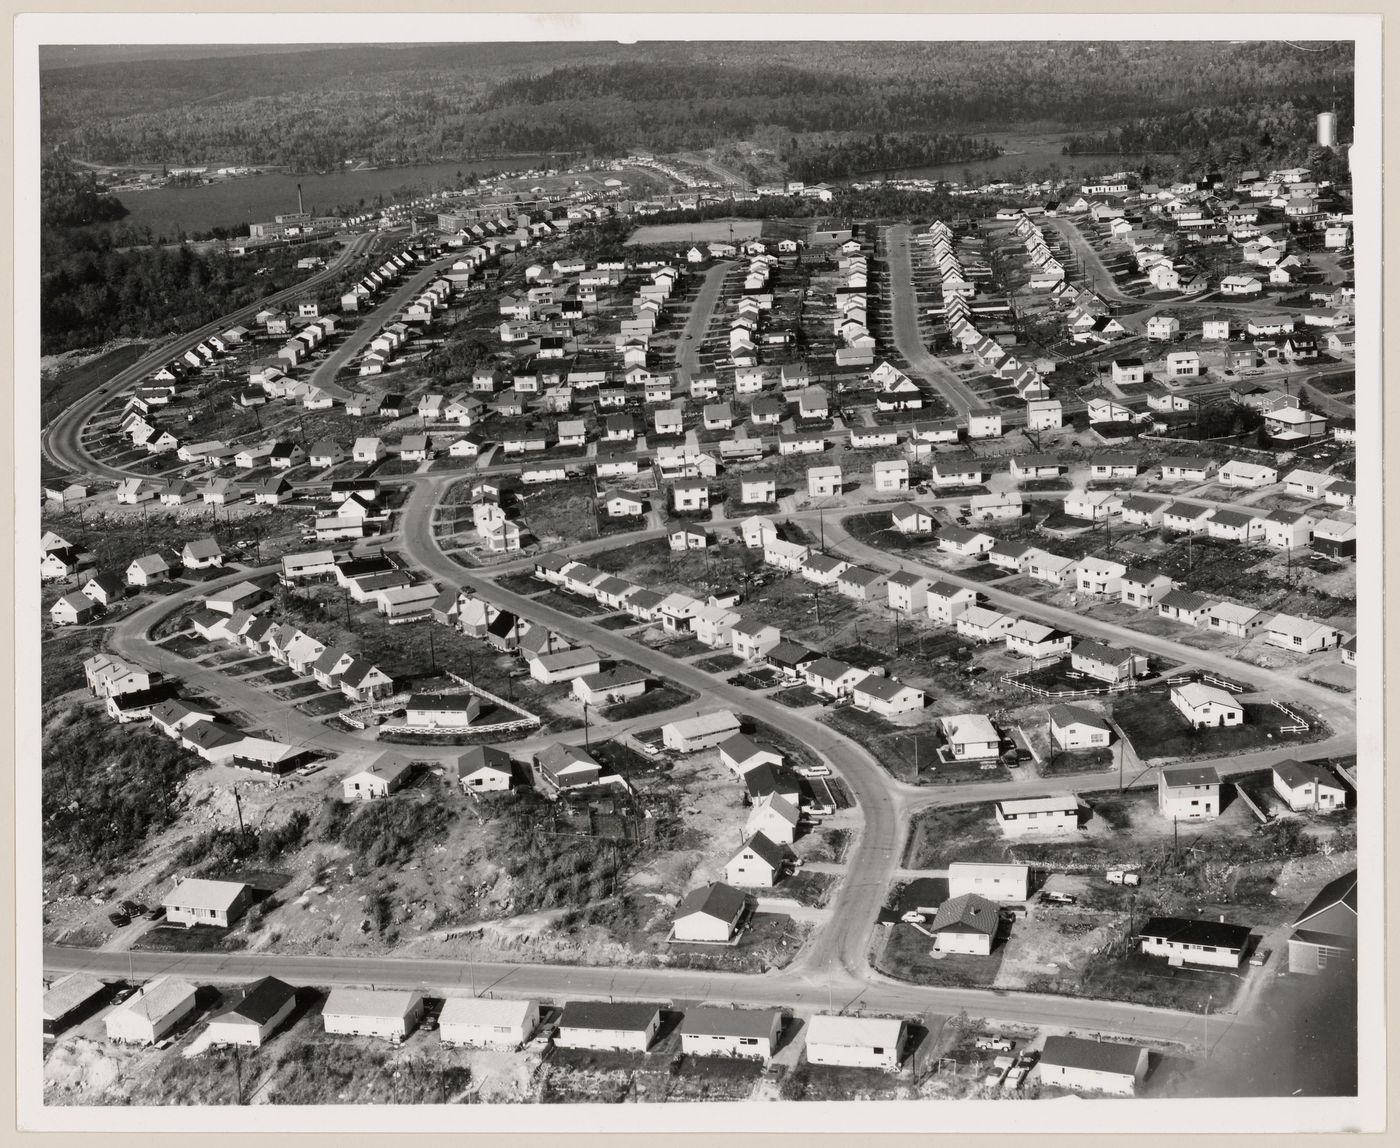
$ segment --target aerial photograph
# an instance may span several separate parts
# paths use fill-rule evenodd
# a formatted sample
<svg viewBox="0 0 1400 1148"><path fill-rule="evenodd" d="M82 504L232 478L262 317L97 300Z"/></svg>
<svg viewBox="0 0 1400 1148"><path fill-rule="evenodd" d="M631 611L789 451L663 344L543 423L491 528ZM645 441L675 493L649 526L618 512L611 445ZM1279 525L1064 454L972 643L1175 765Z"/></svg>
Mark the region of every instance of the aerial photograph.
<svg viewBox="0 0 1400 1148"><path fill-rule="evenodd" d="M207 44L40 44L37 101L34 446L37 557L34 858L33 1028L23 1028L44 1110L282 1106L510 1106L785 1102L790 1121L818 1120L825 1101L970 1101L996 1121L995 1101L1079 1098L1078 1117L1123 1101L1358 1097L1358 870L1381 769L1357 723L1380 695L1358 658L1358 576L1380 536L1365 510L1380 380L1361 358L1375 223L1352 209L1358 40L728 40L286 43L212 25Z"/></svg>

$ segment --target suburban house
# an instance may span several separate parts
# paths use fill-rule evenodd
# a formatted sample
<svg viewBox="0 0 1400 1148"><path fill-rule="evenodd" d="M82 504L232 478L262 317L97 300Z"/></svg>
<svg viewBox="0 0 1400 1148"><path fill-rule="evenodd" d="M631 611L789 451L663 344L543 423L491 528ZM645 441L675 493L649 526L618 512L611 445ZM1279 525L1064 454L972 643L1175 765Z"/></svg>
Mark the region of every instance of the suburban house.
<svg viewBox="0 0 1400 1148"><path fill-rule="evenodd" d="M928 587L926 593L926 614L930 621L951 626L967 610L975 606L977 602L977 592L969 588L956 586L950 583L940 581Z"/></svg>
<svg viewBox="0 0 1400 1148"><path fill-rule="evenodd" d="M1200 627L1205 620L1212 604L1209 599L1192 591L1180 590L1172 590L1163 596L1158 603L1158 612L1159 616L1193 627Z"/></svg>
<svg viewBox="0 0 1400 1148"><path fill-rule="evenodd" d="M807 685L818 693L838 699L851 694L856 683L867 677L867 671L830 657L822 657L804 665L803 676Z"/></svg>
<svg viewBox="0 0 1400 1148"><path fill-rule="evenodd" d="M533 757L535 775L547 790L555 792L565 789L592 785L597 783L602 773L602 767L584 748L560 743L555 743L536 752Z"/></svg>
<svg viewBox="0 0 1400 1148"><path fill-rule="evenodd" d="M894 529L902 534L927 533L933 529L933 516L930 512L906 501L897 505L891 509L891 522Z"/></svg>
<svg viewBox="0 0 1400 1148"><path fill-rule="evenodd" d="M899 1019L816 1014L808 1021L806 1037L807 1058L809 1063L853 1067L881 1068L893 1071L899 1067L906 1023Z"/></svg>
<svg viewBox="0 0 1400 1148"><path fill-rule="evenodd" d="M1070 652L1072 638L1067 633L1028 619L1019 619L1005 631L1007 652L1018 656L1034 659L1063 655Z"/></svg>
<svg viewBox="0 0 1400 1148"><path fill-rule="evenodd" d="M135 993L107 1013L103 1019L107 1040L124 1044L153 1045L171 1033L196 1008L196 987L187 981L173 976L157 978L138 987Z"/></svg>
<svg viewBox="0 0 1400 1148"><path fill-rule="evenodd" d="M924 707L926 699L923 691L880 674L868 674L854 685L851 692L852 702L856 708L874 713L887 718L903 713L918 711Z"/></svg>
<svg viewBox="0 0 1400 1148"><path fill-rule="evenodd" d="M1129 651L1086 640L1075 645L1071 652L1071 668L1097 680L1112 684L1131 680L1147 669L1147 658Z"/></svg>
<svg viewBox="0 0 1400 1148"><path fill-rule="evenodd" d="M671 937L679 942L717 943L728 944L736 935L748 911L749 899L737 889L722 883L714 883L691 890L677 904Z"/></svg>
<svg viewBox="0 0 1400 1148"><path fill-rule="evenodd" d="M458 757L456 766L458 781L465 792L503 792L511 789L515 779L514 761L509 754L499 748L488 746L475 746L466 750Z"/></svg>
<svg viewBox="0 0 1400 1148"><path fill-rule="evenodd" d="M962 714L939 717L938 722L950 755L955 761L966 761L998 757L1000 753L1001 735L989 717L982 714Z"/></svg>
<svg viewBox="0 0 1400 1148"><path fill-rule="evenodd" d="M1171 967L1189 965L1237 969L1243 962L1251 937L1251 928L1218 921L1197 920L1172 917L1152 917L1140 928L1137 934L1142 954L1166 957Z"/></svg>
<svg viewBox="0 0 1400 1148"><path fill-rule="evenodd" d="M1266 614L1253 608L1229 602L1219 602L1210 606L1205 615L1206 628L1238 638L1245 639L1252 638L1264 625L1267 620Z"/></svg>
<svg viewBox="0 0 1400 1148"><path fill-rule="evenodd" d="M783 1024L783 1014L777 1009L752 1009L699 1006L686 1009L680 1026L681 1050L685 1054L702 1057L735 1057L768 1060L776 1051Z"/></svg>
<svg viewBox="0 0 1400 1148"><path fill-rule="evenodd" d="M167 922L186 926L205 925L227 928L238 921L252 899L253 887L243 883L200 878L182 878L162 899Z"/></svg>
<svg viewBox="0 0 1400 1148"><path fill-rule="evenodd" d="M345 777L342 781L343 799L347 801L381 799L402 788L412 775L412 762L394 753L384 753L368 766Z"/></svg>
<svg viewBox="0 0 1400 1148"><path fill-rule="evenodd" d="M1172 588L1172 581L1168 576L1155 569L1147 567L1137 567L1126 570L1120 580L1120 602L1140 609L1154 607Z"/></svg>
<svg viewBox="0 0 1400 1148"><path fill-rule="evenodd" d="M927 579L920 575L911 572L899 571L890 575L887 582L887 604L891 609L908 612L920 610L925 607L926 599Z"/></svg>
<svg viewBox="0 0 1400 1148"><path fill-rule="evenodd" d="M1357 944L1357 871L1353 870L1325 885L1293 923L1293 930L1288 941L1289 949L1288 972L1312 975L1319 974L1330 968L1344 968L1355 964Z"/></svg>
<svg viewBox="0 0 1400 1148"><path fill-rule="evenodd" d="M740 732L740 722L734 714L726 710L719 710L692 718L680 719L663 725L661 729L663 744L674 752L686 753L716 746Z"/></svg>
<svg viewBox="0 0 1400 1148"><path fill-rule="evenodd" d="M1266 641L1275 646L1301 653L1312 653L1339 645L1341 633L1334 628L1319 622L1284 614L1277 614L1264 627Z"/></svg>
<svg viewBox="0 0 1400 1148"><path fill-rule="evenodd" d="M999 800L995 805L995 818L1004 836L1015 837L1035 833L1050 833L1079 829L1079 800L1072 793Z"/></svg>
<svg viewBox="0 0 1400 1148"><path fill-rule="evenodd" d="M1330 812L1346 806L1346 791L1329 769L1315 762L1304 763L1289 759L1274 765L1272 773L1272 785L1274 790L1288 805L1292 811Z"/></svg>
<svg viewBox="0 0 1400 1148"><path fill-rule="evenodd" d="M997 903L1020 903L1028 900L1030 888L1030 869L1026 864L954 862L948 866L947 878L949 895L955 897L972 893Z"/></svg>
<svg viewBox="0 0 1400 1148"><path fill-rule="evenodd" d="M731 648L733 653L747 661L756 659L765 655L775 647L781 639L781 631L775 626L752 619L745 619L734 626L731 632Z"/></svg>
<svg viewBox="0 0 1400 1148"><path fill-rule="evenodd" d="M990 956L1001 925L1001 911L996 903L974 892L951 897L939 906L931 921L923 927L933 936L932 950L936 952L980 956Z"/></svg>
<svg viewBox="0 0 1400 1148"><path fill-rule="evenodd" d="M1159 812L1165 817L1175 820L1213 820L1218 816L1220 809L1220 780L1214 767L1179 766L1162 768L1159 775L1158 796Z"/></svg>
<svg viewBox="0 0 1400 1148"><path fill-rule="evenodd" d="M1194 729L1242 725L1245 718L1244 708L1233 695L1223 689L1200 682L1191 682L1171 687L1170 702Z"/></svg>
<svg viewBox="0 0 1400 1148"><path fill-rule="evenodd" d="M246 987L240 998L212 1016L207 1027L205 1039L210 1046L231 1046L260 1047L285 1019L289 1016L296 1004L296 989L275 977L265 977Z"/></svg>
<svg viewBox="0 0 1400 1148"><path fill-rule="evenodd" d="M564 1005L555 1037L555 1044L559 1047L634 1051L645 1052L655 1039L660 1023L660 1011L654 1004L568 1001Z"/></svg>
<svg viewBox="0 0 1400 1148"><path fill-rule="evenodd" d="M516 1048L526 1043L539 1027L540 1015L538 1002L533 1000L513 1000L473 996L450 996L445 999L439 1019L439 1036L442 1043L451 1046Z"/></svg>
<svg viewBox="0 0 1400 1148"><path fill-rule="evenodd" d="M421 991L362 988L336 987L330 991L322 1011L324 1031L329 1034L379 1037L399 1044L416 1029L424 1014L425 1000Z"/></svg>
<svg viewBox="0 0 1400 1148"><path fill-rule="evenodd" d="M1038 1064L1041 1085L1081 1091L1133 1096L1147 1075L1149 1060L1148 1050L1141 1046L1066 1036L1048 1036Z"/></svg>
<svg viewBox="0 0 1400 1148"><path fill-rule="evenodd" d="M1095 712L1084 707L1068 704L1057 704L1050 707L1048 716L1052 742L1062 750L1073 750L1106 747L1112 742L1112 729L1107 719Z"/></svg>
<svg viewBox="0 0 1400 1148"><path fill-rule="evenodd" d="M981 643L1000 641L1015 624L1016 618L984 607L971 606L956 617L956 631L960 635Z"/></svg>

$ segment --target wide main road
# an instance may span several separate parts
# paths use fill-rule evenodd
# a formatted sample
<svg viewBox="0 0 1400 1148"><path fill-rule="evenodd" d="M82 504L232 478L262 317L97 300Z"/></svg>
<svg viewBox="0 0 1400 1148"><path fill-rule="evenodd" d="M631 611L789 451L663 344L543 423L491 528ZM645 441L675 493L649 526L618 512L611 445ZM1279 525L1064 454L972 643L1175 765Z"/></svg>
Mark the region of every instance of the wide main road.
<svg viewBox="0 0 1400 1148"><path fill-rule="evenodd" d="M131 476L129 472L102 463L87 451L82 442L82 433L87 423L109 396L130 386L207 338L249 318L267 306L293 299L337 276L346 265L365 251L377 238L376 233L361 233L355 237L325 269L287 288L202 326L174 341L164 343L131 366L95 388L55 418L44 431L41 440L42 448L56 465L82 475L119 481Z"/></svg>
<svg viewBox="0 0 1400 1148"><path fill-rule="evenodd" d="M310 956L284 956L273 953L209 954L109 952L49 945L43 950L46 973L84 972L111 977L179 975L197 982L241 982L272 975L293 984L320 987L347 985L428 989L459 995L490 993L504 997L535 997L560 1002L573 998L689 1002L709 1001L802 1010L851 1009L909 1015L933 1011L952 1014L964 1009L972 1016L1039 1027L1062 1027L1085 1033L1113 1033L1153 1042L1198 1043L1202 1029L1197 1015L1142 1006L1136 1003L906 984L867 974L858 980L840 971L788 969L759 976L706 971L529 964L476 963L453 959ZM1250 1020L1221 1015L1218 1040L1232 1025L1249 1026Z"/></svg>
<svg viewBox="0 0 1400 1148"><path fill-rule="evenodd" d="M919 302L913 276L910 229L906 223L890 227L885 231L893 341L913 372L929 380L958 415L966 417L971 410L985 408L985 402L959 379L954 371L927 350L919 325Z"/></svg>

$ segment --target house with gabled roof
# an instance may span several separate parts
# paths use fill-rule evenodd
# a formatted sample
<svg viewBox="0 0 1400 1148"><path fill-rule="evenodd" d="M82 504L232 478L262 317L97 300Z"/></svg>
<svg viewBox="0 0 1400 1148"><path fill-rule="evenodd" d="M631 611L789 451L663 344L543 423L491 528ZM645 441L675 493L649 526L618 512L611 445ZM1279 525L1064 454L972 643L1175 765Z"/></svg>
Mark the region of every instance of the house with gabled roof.
<svg viewBox="0 0 1400 1148"><path fill-rule="evenodd" d="M1288 944L1288 972L1310 975L1322 974L1326 971L1349 969L1356 962L1358 913L1357 886L1357 871L1353 869L1325 885L1294 921Z"/></svg>

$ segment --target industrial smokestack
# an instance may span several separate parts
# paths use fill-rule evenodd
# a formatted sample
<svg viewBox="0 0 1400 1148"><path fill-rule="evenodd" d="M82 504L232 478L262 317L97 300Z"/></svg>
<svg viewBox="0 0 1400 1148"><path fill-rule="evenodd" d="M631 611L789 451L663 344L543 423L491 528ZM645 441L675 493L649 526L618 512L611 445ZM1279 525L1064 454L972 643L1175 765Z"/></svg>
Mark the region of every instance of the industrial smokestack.
<svg viewBox="0 0 1400 1148"><path fill-rule="evenodd" d="M302 194L302 187L298 182L297 186L298 196L298 213L304 213L303 199ZM1319 137L1321 134L1320 119L1319 121Z"/></svg>
<svg viewBox="0 0 1400 1148"><path fill-rule="evenodd" d="M1336 145L1336 114L1332 112L1324 112L1317 115L1317 146L1331 148Z"/></svg>

